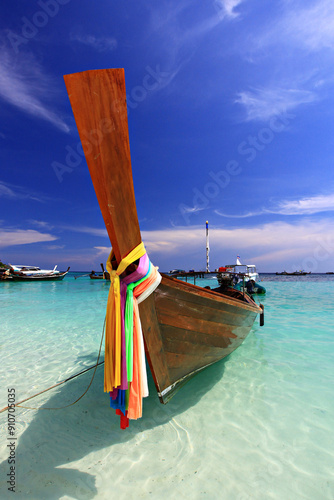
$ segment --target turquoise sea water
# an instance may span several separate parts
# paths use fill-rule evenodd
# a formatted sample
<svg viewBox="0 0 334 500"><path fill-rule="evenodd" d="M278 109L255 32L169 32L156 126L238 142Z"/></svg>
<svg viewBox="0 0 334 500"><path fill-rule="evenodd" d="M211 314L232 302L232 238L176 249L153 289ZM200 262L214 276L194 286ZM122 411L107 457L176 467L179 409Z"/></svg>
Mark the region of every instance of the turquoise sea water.
<svg viewBox="0 0 334 500"><path fill-rule="evenodd" d="M91 389L77 404L64 409L39 411L17 408L15 414L15 450L16 498L39 499L146 498L239 499L334 499L334 442L333 438L334 410L334 326L333 303L334 275L291 277L261 275L267 294L259 300L265 305L265 326L260 328L257 321L243 345L226 359L199 373L166 405L160 405L150 377L150 395L144 402L144 414L141 420L130 423L130 428L124 431L119 430L119 419L109 407L108 397L103 393L103 367L98 368ZM7 388L15 388L17 401L34 394L94 364L100 344L108 289L108 283L82 278L75 279L72 272L60 283L0 283L0 343L1 365L0 408L7 406ZM92 371L30 401L31 406L58 407L71 403L86 390L92 375ZM0 498L14 498L7 490L9 441L6 411L0 414ZM196 284L216 286L216 280L197 280Z"/></svg>

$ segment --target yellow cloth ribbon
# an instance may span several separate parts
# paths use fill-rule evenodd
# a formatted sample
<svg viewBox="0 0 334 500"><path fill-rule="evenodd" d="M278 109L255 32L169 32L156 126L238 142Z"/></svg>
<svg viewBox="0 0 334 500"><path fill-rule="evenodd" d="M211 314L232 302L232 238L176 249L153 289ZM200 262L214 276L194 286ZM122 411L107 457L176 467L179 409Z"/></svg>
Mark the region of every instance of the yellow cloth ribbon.
<svg viewBox="0 0 334 500"><path fill-rule="evenodd" d="M111 251L106 264L106 268L110 275L110 288L108 298L106 316L105 341L105 358L104 381L104 391L109 392L118 387L121 383L121 307L120 280L119 276L124 272L129 265L143 256L146 252L143 242L142 242L130 252L130 253L121 260L116 270L113 269L111 262L113 255L113 251Z"/></svg>

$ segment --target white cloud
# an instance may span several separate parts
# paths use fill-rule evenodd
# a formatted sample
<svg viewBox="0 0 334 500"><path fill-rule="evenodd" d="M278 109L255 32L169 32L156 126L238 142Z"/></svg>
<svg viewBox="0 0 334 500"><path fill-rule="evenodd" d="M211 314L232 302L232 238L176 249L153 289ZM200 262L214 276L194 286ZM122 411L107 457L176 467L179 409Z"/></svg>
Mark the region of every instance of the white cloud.
<svg viewBox="0 0 334 500"><path fill-rule="evenodd" d="M306 197L296 200L282 200L269 207L265 207L255 212L250 212L243 214L227 214L217 210L214 212L218 215L228 218L247 218L267 214L290 215L309 215L334 211L334 194L329 195L321 195Z"/></svg>
<svg viewBox="0 0 334 500"><path fill-rule="evenodd" d="M315 271L318 266L325 266L334 256L334 220L325 218L316 221L307 219L296 223L291 223L282 221L239 228L210 228L210 260L212 269L224 264L239 253L243 263L254 263L259 266L261 270L275 271L285 268L293 270L304 268L312 264L309 270ZM204 228L196 226L173 227L164 230L142 231L142 237L153 264L160 266L164 270L174 267L196 267L196 262L204 262L206 241ZM98 260L106 261L110 251L110 245L83 249L75 254L65 252L58 256L58 261L86 266L97 265ZM1 246L56 240L54 236L33 231L11 230L0 231ZM107 237L106 231L87 227L83 227L81 232ZM61 245L51 245L47 248L51 250L61 249Z"/></svg>
<svg viewBox="0 0 334 500"><path fill-rule="evenodd" d="M107 258L109 256L111 249L111 247L97 246L95 246L94 249L98 250L98 254L97 252L96 256L105 256Z"/></svg>
<svg viewBox="0 0 334 500"><path fill-rule="evenodd" d="M117 49L117 40L113 37L97 37L93 35L71 35L71 41L75 41L91 47L100 52L111 51Z"/></svg>
<svg viewBox="0 0 334 500"><path fill-rule="evenodd" d="M272 223L256 225L249 227L226 229L211 228L209 233L210 239L210 261L216 266L227 264L223 256L241 254L242 260L265 267L270 271L274 271L273 267L286 265L297 269L306 268L308 262L313 264L310 270L314 271L325 262L334 257L334 222L331 218L315 221L308 221L295 224L280 221ZM153 262L172 262L169 256L175 256L173 262L178 262L179 266L187 265L192 266L194 261L198 261L198 255L203 256L204 263L205 233L202 227L180 227L172 229L157 231L144 231L142 235L144 242Z"/></svg>
<svg viewBox="0 0 334 500"><path fill-rule="evenodd" d="M290 239L292 230L295 235L295 226L282 222L277 223L254 226L248 228L220 229L210 228L210 247L216 249L242 249L261 246L270 247L277 247L277 232L282 233L279 244L286 244ZM191 227L182 227L172 229L152 231L142 231L142 237L149 252L168 253L173 252L177 253L183 251L187 253L188 250L203 247L205 240L205 236L203 228ZM307 233L303 234L303 238L307 236Z"/></svg>
<svg viewBox="0 0 334 500"><path fill-rule="evenodd" d="M334 194L330 195L321 195L310 197L306 197L299 200L284 200L279 203L277 209L270 212L277 213L287 215L300 215L307 214L307 215L330 211L334 211Z"/></svg>
<svg viewBox="0 0 334 500"><path fill-rule="evenodd" d="M7 247L11 246L28 244L33 243L37 243L56 240L58 238L50 234L43 233L33 230L9 229L0 229L0 247Z"/></svg>
<svg viewBox="0 0 334 500"><path fill-rule="evenodd" d="M271 88L266 88L240 92L235 102L243 106L246 112L246 121L258 120L262 121L266 121L272 117L291 110L303 104L308 104L317 100L317 95L313 92L306 90L279 88Z"/></svg>
<svg viewBox="0 0 334 500"><path fill-rule="evenodd" d="M217 11L220 15L221 16L225 17L226 16L232 18L236 17L239 15L236 11L236 8L244 1L242 0L215 0L214 5Z"/></svg>
<svg viewBox="0 0 334 500"><path fill-rule="evenodd" d="M332 0L317 0L313 5L306 7L304 1L299 8L295 3L288 2L287 7L287 12L283 19L277 26L277 31L283 39L289 38L297 40L299 44L303 45L312 50L318 50L322 48L326 48L333 49L334 39L334 5Z"/></svg>
<svg viewBox="0 0 334 500"><path fill-rule="evenodd" d="M308 2L308 6L304 0L285 0L277 16L270 19L264 26L263 30L258 28L255 36L251 39L247 39L248 45L247 49L255 50L260 54L264 54L267 47L274 47L278 44L282 51L287 51L284 55L285 61L287 56L292 54L296 49L311 52L316 52L322 49L333 49L334 39L334 5L332 0L319 0Z"/></svg>
<svg viewBox="0 0 334 500"><path fill-rule="evenodd" d="M54 85L51 80L40 67L33 57L25 54L24 58L18 56L15 61L10 56L8 52L2 46L2 51L0 65L0 98L29 115L45 120L64 132L69 132L69 126L59 117L59 113L53 111L47 103L54 92Z"/></svg>
<svg viewBox="0 0 334 500"><path fill-rule="evenodd" d="M213 212L220 216L228 218L238 218L238 219L242 218L246 218L262 215L268 212L263 209L255 212L249 212L242 214L227 214L220 211L218 210L216 210Z"/></svg>
<svg viewBox="0 0 334 500"><path fill-rule="evenodd" d="M334 3L330 0L285 0L275 14L265 23L258 24L256 19L249 23L248 35L237 45L240 55L256 68L262 88L240 90L236 102L243 106L246 112L246 121L257 120L268 120L271 116L322 100L328 97L332 89L333 81L332 63L334 43Z"/></svg>

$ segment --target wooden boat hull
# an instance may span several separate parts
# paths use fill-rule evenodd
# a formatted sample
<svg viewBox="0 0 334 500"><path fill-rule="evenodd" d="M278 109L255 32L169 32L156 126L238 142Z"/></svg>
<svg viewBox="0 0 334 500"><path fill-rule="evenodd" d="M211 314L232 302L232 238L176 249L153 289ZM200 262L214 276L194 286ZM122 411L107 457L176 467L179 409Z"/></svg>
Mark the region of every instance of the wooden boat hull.
<svg viewBox="0 0 334 500"><path fill-rule="evenodd" d="M233 291L234 297L230 297L183 282L163 275L162 282L153 294L140 304L140 311L148 361L161 402L166 403L183 384L197 372L229 355L241 344L251 330L256 316L261 310L248 295L242 296L241 292Z"/></svg>
<svg viewBox="0 0 334 500"><path fill-rule="evenodd" d="M139 306L147 357L160 399L165 404L179 387L198 371L225 357L238 347L250 331L256 316L263 311L248 295L232 289L227 290L222 294L163 275L161 283L152 295L147 298ZM113 250L113 270L142 241L134 196L128 130L124 72L121 68L89 71L65 76L65 82L87 162L97 197ZM95 136L98 132L100 141L86 142L90 132ZM124 274L133 272L137 266L131 264Z"/></svg>

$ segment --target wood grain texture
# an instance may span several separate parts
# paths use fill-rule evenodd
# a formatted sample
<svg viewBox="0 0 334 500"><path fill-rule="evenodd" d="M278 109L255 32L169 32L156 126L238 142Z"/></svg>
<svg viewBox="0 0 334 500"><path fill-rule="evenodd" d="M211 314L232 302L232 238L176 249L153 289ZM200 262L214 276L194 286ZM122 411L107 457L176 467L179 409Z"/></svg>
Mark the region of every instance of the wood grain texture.
<svg viewBox="0 0 334 500"><path fill-rule="evenodd" d="M227 356L237 348L249 333L258 312L258 307L250 302L246 302L244 307L240 307L240 301L235 299L231 300L222 295L205 290L204 294L199 297L197 288L173 279L163 277L162 283L154 294L155 308L157 320L156 332L159 328L159 337L162 341L165 359L165 367L167 363L169 384L172 392L176 391L178 386L197 371ZM163 383L159 385L159 392L162 392ZM143 332L147 327L143 322ZM150 335L155 335L153 330Z"/></svg>
<svg viewBox="0 0 334 500"><path fill-rule="evenodd" d="M87 71L64 76L65 83L88 166L99 204L113 249L118 262L142 241L138 221L133 184L128 131L124 69L107 69Z"/></svg>

